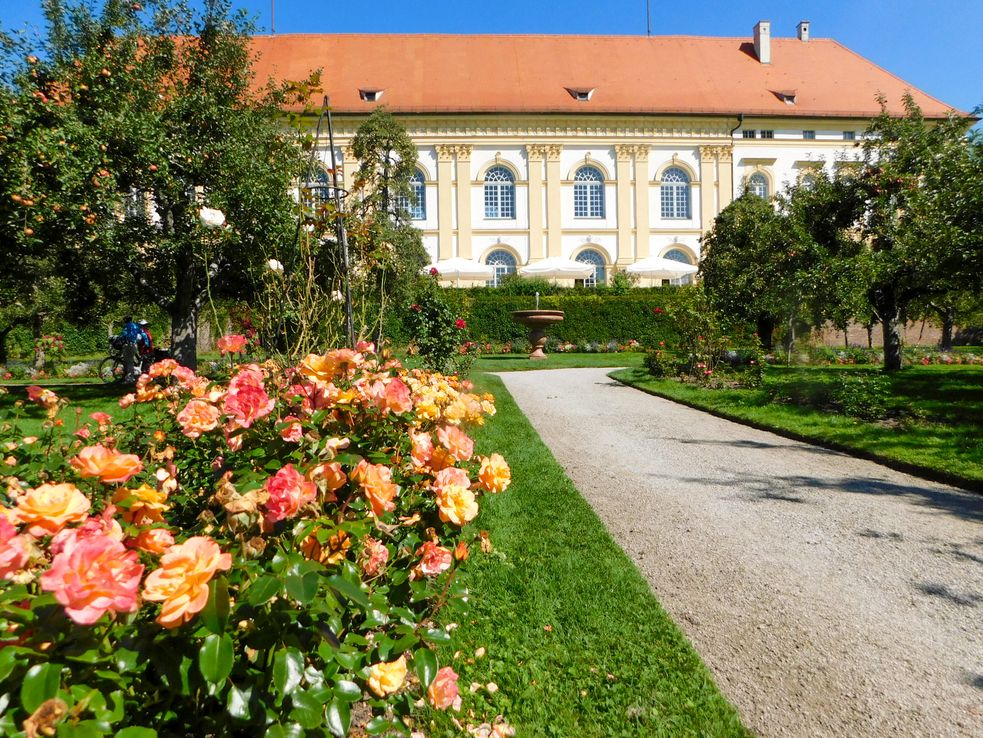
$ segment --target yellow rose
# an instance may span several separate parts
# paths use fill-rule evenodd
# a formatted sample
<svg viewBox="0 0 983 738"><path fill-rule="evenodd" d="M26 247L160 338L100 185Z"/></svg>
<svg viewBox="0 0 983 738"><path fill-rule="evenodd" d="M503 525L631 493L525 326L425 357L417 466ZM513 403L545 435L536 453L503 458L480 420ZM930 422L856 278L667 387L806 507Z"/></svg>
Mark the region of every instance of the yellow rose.
<svg viewBox="0 0 983 738"><path fill-rule="evenodd" d="M407 674L406 656L402 655L399 659L391 662L382 662L372 665L370 669L368 683L369 687L377 696L382 697L395 693L402 685Z"/></svg>
<svg viewBox="0 0 983 738"><path fill-rule="evenodd" d="M459 526L471 521L477 516L479 507L474 494L471 490L465 487L452 484L436 489L436 493L440 519L444 522L451 522Z"/></svg>

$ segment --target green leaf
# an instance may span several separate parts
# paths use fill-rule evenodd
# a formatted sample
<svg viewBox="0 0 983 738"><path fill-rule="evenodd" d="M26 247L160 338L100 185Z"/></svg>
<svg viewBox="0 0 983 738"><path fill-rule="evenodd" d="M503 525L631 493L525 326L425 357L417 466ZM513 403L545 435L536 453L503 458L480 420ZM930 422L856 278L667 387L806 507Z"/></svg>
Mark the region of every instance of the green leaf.
<svg viewBox="0 0 983 738"><path fill-rule="evenodd" d="M210 632L217 634L224 633L230 610L230 601L228 591L228 584L226 578L221 576L209 582L209 596L205 607L200 614L201 621Z"/></svg>
<svg viewBox="0 0 983 738"><path fill-rule="evenodd" d="M11 648L0 649L0 683L7 678L16 666L17 653Z"/></svg>
<svg viewBox="0 0 983 738"><path fill-rule="evenodd" d="M293 692L300 684L304 668L304 660L300 651L296 648L288 647L279 650L274 657L273 676L274 686L281 698Z"/></svg>
<svg viewBox="0 0 983 738"><path fill-rule="evenodd" d="M413 653L413 663L414 669L421 683L425 687L429 687L435 676L438 669L438 664L436 654L431 650L426 648L422 648Z"/></svg>
<svg viewBox="0 0 983 738"><path fill-rule="evenodd" d="M334 685L334 693L338 699L350 702L356 701L361 698L362 692L358 684L349 680L339 680Z"/></svg>
<svg viewBox="0 0 983 738"><path fill-rule="evenodd" d="M319 582L319 575L315 572L310 572L303 575L292 575L287 577L285 581L285 587L287 595L302 605L307 605L311 603L317 594Z"/></svg>
<svg viewBox="0 0 983 738"><path fill-rule="evenodd" d="M310 729L321 726L324 721L324 705L317 697L309 691L299 691L291 695L292 709L289 714L290 719L295 721L305 728Z"/></svg>
<svg viewBox="0 0 983 738"><path fill-rule="evenodd" d="M77 723L64 722L58 725L57 736L60 738L104 738L105 734L100 725L95 721L88 720Z"/></svg>
<svg viewBox="0 0 983 738"><path fill-rule="evenodd" d="M60 686L61 665L48 663L32 666L25 675L20 689L21 704L24 710L29 714L33 713L42 703L56 695Z"/></svg>
<svg viewBox="0 0 983 738"><path fill-rule="evenodd" d="M434 643L449 643L451 640L451 635L444 630L439 628L426 629L425 635L425 639Z"/></svg>
<svg viewBox="0 0 983 738"><path fill-rule="evenodd" d="M349 704L336 698L329 705L325 716L328 729L334 735L341 738L347 735L351 720Z"/></svg>
<svg viewBox="0 0 983 738"><path fill-rule="evenodd" d="M157 738L157 731L151 728L139 727L134 726L121 729L115 733L114 738Z"/></svg>
<svg viewBox="0 0 983 738"><path fill-rule="evenodd" d="M241 690L233 685L230 689L227 700L227 711L229 715L235 719L242 720L248 720L251 715L249 704L252 692L252 688Z"/></svg>
<svg viewBox="0 0 983 738"><path fill-rule="evenodd" d="M269 727L265 734L265 738L303 738L304 734L303 728L296 723L292 723L285 726L278 723Z"/></svg>
<svg viewBox="0 0 983 738"><path fill-rule="evenodd" d="M381 735L384 731L395 730L399 730L401 726L397 723L381 716L376 716L369 721L364 728L369 735Z"/></svg>
<svg viewBox="0 0 983 738"><path fill-rule="evenodd" d="M221 684L226 680L232 671L234 660L234 645L230 634L217 635L213 633L206 637L199 655L199 667L203 677L211 684Z"/></svg>
<svg viewBox="0 0 983 738"><path fill-rule="evenodd" d="M254 606L258 606L267 602L280 592L280 581L276 578L272 576L263 576L254 581L245 592L244 598L247 603Z"/></svg>
<svg viewBox="0 0 983 738"><path fill-rule="evenodd" d="M328 578L328 583L337 593L363 608L369 608L369 601L365 592L357 585L343 578L339 574Z"/></svg>

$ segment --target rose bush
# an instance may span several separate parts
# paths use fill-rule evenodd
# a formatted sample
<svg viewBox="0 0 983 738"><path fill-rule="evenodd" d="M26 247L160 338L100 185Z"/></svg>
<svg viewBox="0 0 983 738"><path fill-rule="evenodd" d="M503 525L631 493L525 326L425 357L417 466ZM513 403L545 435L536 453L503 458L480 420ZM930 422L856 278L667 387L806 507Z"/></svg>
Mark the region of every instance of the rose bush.
<svg viewBox="0 0 983 738"><path fill-rule="evenodd" d="M11 735L119 736L300 736L409 734L414 711L461 707L453 666L439 663L433 646L451 640L433 616L452 599L467 595L455 581L456 568L467 558L471 535L465 526L477 516L482 495L503 492L511 478L502 456L479 457L465 428L494 413L492 397L472 394L469 385L428 371L408 369L367 345L307 357L296 366L283 370L272 364L238 366L228 384L212 382L165 359L138 380L135 394L122 398L120 417L77 415L76 428L63 427L54 414L65 404L48 391L31 390L31 400L49 411L43 437L23 438L14 420L0 421L4 482L0 498L0 733Z"/></svg>

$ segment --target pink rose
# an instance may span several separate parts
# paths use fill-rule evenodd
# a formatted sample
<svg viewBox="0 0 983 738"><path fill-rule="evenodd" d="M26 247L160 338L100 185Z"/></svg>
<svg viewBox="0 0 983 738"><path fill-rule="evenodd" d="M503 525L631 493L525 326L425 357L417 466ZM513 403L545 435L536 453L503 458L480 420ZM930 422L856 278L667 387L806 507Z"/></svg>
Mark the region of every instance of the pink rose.
<svg viewBox="0 0 983 738"><path fill-rule="evenodd" d="M17 534L16 529L5 516L0 515L0 579L8 579L25 567L30 559L31 551L31 537L25 534Z"/></svg>
<svg viewBox="0 0 983 738"><path fill-rule="evenodd" d="M50 569L41 576L41 588L54 594L56 600L64 606L67 616L77 624L92 625L106 612L134 612L138 608L137 595L144 568L135 551L127 551L122 543L107 536L97 536L82 540L70 550L66 550L55 557Z"/></svg>
<svg viewBox="0 0 983 738"><path fill-rule="evenodd" d="M442 667L437 673L428 690L428 696L432 705L437 709L446 709L453 706L455 710L459 710L461 701L457 684L458 676L451 667Z"/></svg>
<svg viewBox="0 0 983 738"><path fill-rule="evenodd" d="M449 569L452 562L453 556L451 551L438 545L432 541L426 541L417 549L416 554L422 558L419 567L423 574L427 576L435 576Z"/></svg>
<svg viewBox="0 0 983 738"><path fill-rule="evenodd" d="M264 505L265 511L265 521L269 525L285 519L294 517L304 505L314 500L316 495L316 487L314 483L308 480L295 469L292 464L288 464L283 467L273 476L267 479L264 485L270 497Z"/></svg>

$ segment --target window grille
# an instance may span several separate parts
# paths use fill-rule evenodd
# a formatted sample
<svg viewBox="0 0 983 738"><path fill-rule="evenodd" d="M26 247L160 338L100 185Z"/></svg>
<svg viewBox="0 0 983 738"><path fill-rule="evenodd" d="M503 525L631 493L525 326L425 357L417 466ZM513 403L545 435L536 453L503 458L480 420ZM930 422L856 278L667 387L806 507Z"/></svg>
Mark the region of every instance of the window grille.
<svg viewBox="0 0 983 738"><path fill-rule="evenodd" d="M597 251L592 249L586 249L576 256L576 261L594 266L594 272L582 281L584 287L594 288L598 284L606 284L606 269L604 257Z"/></svg>
<svg viewBox="0 0 983 738"><path fill-rule="evenodd" d="M490 253L486 260L486 264L494 267L495 273L492 278L486 282L486 286L491 287L498 287L506 276L510 274L515 274L517 270L517 263L515 257L509 252L502 249L498 249Z"/></svg>
<svg viewBox="0 0 983 738"><path fill-rule="evenodd" d="M681 169L677 167L671 167L663 173L661 185L661 213L663 218L687 219L691 217L690 204L690 180L687 174Z"/></svg>
<svg viewBox="0 0 983 738"><path fill-rule="evenodd" d="M769 190L767 178L762 173L755 173L750 176L748 180L748 185L747 189L753 194L764 199L769 198Z"/></svg>
<svg viewBox="0 0 983 738"><path fill-rule="evenodd" d="M500 166L494 166L485 174L484 191L485 217L491 219L515 219L515 188L513 175L507 168Z"/></svg>
<svg viewBox="0 0 983 738"><path fill-rule="evenodd" d="M415 220L426 220L425 178L420 170L416 170L413 177L410 182L410 197L403 196L398 198L397 205L398 210L407 214L410 219Z"/></svg>
<svg viewBox="0 0 983 738"><path fill-rule="evenodd" d="M594 167L584 166L577 171L574 178L574 217L586 217L603 218L605 213L603 174Z"/></svg>

